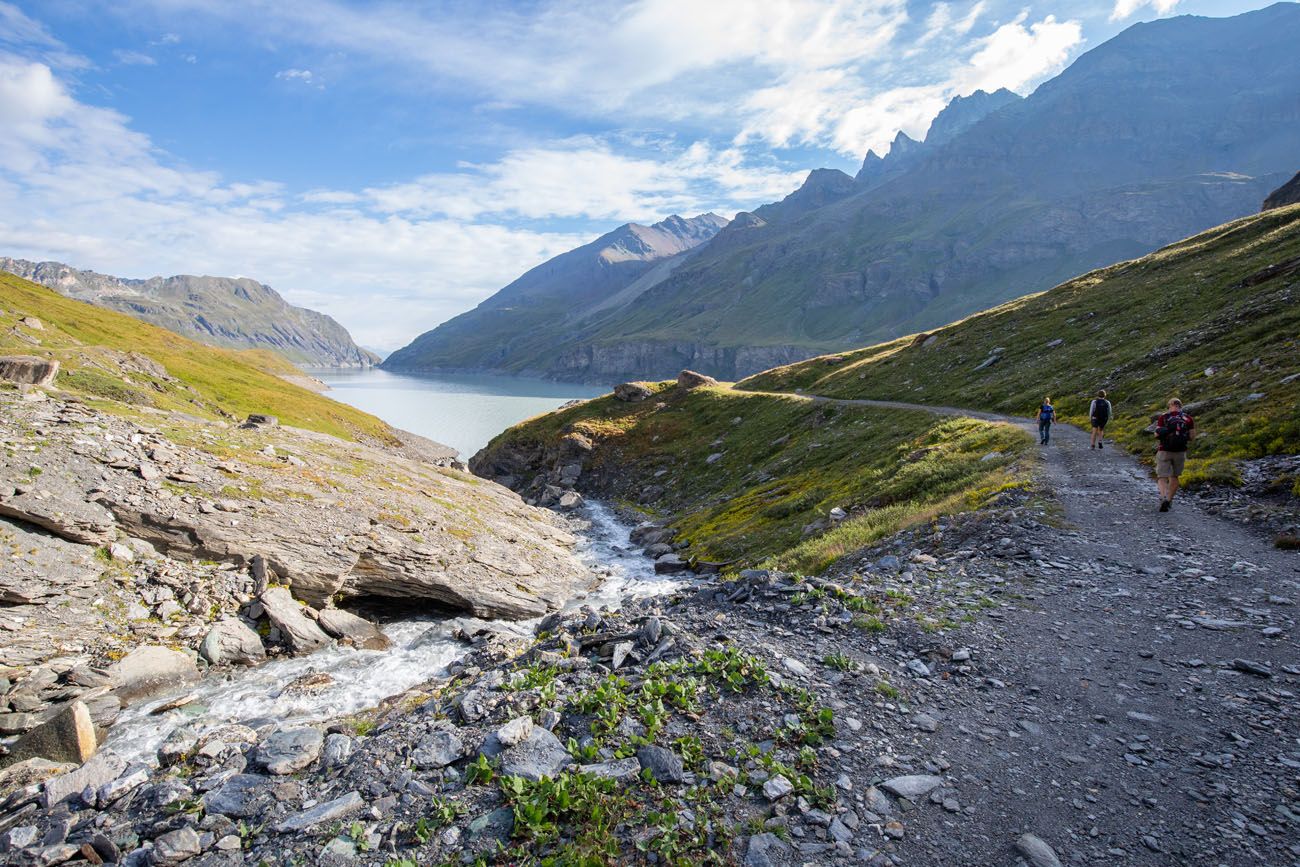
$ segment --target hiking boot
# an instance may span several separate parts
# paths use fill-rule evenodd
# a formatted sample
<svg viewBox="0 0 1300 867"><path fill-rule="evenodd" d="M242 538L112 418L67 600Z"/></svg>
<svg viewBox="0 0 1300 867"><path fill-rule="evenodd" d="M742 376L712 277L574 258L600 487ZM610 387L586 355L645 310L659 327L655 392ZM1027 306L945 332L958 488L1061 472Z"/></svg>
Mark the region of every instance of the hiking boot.
<svg viewBox="0 0 1300 867"><path fill-rule="evenodd" d="M1100 441L1097 446L1097 447L1099 450L1103 448L1103 445Z"/></svg>
<svg viewBox="0 0 1300 867"><path fill-rule="evenodd" d="M1162 499L1159 509L1160 512L1168 512L1171 507L1171 502L1168 500Z"/></svg>

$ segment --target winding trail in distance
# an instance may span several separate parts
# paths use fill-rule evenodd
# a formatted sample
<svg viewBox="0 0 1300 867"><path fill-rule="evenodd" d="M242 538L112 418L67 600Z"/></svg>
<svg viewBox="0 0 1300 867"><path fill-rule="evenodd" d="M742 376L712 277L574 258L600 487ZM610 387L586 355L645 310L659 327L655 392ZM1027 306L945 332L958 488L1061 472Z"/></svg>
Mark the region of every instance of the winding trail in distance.
<svg viewBox="0 0 1300 867"><path fill-rule="evenodd" d="M936 710L943 721L929 745L953 764L962 797L958 815L930 805L909 812L902 864L963 865L1015 863L1014 840L1030 832L1051 843L1063 864L1148 865L1300 865L1300 657L1296 601L1300 596L1300 553L1278 550L1261 532L1203 511L1192 498L1180 498L1170 513L1159 513L1155 482L1132 456L1117 448L1088 449L1088 432L1058 423L1039 470L1065 521L1062 529L1042 527L1024 542L1037 546L1022 573L1007 576L1021 595L1020 602L942 637L945 644L973 647L979 675L941 691ZM798 394L816 402L932 412L1011 422L1036 433L1036 421L982 412L888 401L834 399Z"/></svg>

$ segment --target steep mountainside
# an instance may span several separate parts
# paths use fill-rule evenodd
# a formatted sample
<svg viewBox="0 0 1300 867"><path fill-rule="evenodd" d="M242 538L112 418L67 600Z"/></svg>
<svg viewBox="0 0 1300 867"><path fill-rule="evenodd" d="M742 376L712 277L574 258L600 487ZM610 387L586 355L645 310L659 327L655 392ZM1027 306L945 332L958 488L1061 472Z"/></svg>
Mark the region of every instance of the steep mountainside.
<svg viewBox="0 0 1300 867"><path fill-rule="evenodd" d="M390 370L492 370L514 372L543 372L550 366L549 351L582 324L607 316L631 303L645 287L664 278L728 223L726 219L710 213L686 219L675 215L653 225L626 224L587 244L536 266L473 309L418 337L408 346L391 354L382 365Z"/></svg>
<svg viewBox="0 0 1300 867"><path fill-rule="evenodd" d="M887 158L868 161L852 187L841 173L814 173L802 191L728 229L619 309L530 341L529 371L564 379L595 381L667 376L686 366L731 379L777 364L927 328L1051 285L1078 273L1136 256L1257 209L1264 196L1294 172L1295 153L1300 152L1300 56L1293 48L1300 29L1300 4L1281 4L1228 19L1177 17L1134 26L1094 49L1024 100L996 94L957 103L937 126L934 143L917 143L901 135ZM508 344L512 337L496 331L493 340Z"/></svg>
<svg viewBox="0 0 1300 867"><path fill-rule="evenodd" d="M1292 179L1271 193L1265 200L1262 206L1262 210L1268 210L1294 204L1300 204L1300 171Z"/></svg>
<svg viewBox="0 0 1300 867"><path fill-rule="evenodd" d="M61 263L0 258L0 269L40 284L73 298L126 313L210 345L232 348L272 349L298 364L363 368L378 363L378 357L355 344L346 329L328 315L289 304L270 287L250 279L182 275L144 279L125 279L74 268Z"/></svg>

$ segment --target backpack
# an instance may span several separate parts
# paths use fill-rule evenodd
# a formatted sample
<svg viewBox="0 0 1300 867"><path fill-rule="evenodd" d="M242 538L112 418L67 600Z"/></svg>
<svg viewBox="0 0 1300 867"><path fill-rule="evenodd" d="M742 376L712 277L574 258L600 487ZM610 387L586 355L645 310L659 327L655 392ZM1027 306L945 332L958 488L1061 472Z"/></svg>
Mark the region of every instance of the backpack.
<svg viewBox="0 0 1300 867"><path fill-rule="evenodd" d="M1163 426L1159 427L1157 431L1161 447L1164 451L1177 452L1185 451L1190 441L1190 428L1188 415L1180 411L1168 414L1165 418Z"/></svg>
<svg viewBox="0 0 1300 867"><path fill-rule="evenodd" d="M1099 398L1094 400L1094 410L1092 414L1092 418L1104 421L1110 420L1111 412L1111 405L1109 401L1105 399Z"/></svg>
<svg viewBox="0 0 1300 867"><path fill-rule="evenodd" d="M1054 413L1054 409L1051 405L1043 404L1040 408L1039 421L1048 421L1053 419Z"/></svg>

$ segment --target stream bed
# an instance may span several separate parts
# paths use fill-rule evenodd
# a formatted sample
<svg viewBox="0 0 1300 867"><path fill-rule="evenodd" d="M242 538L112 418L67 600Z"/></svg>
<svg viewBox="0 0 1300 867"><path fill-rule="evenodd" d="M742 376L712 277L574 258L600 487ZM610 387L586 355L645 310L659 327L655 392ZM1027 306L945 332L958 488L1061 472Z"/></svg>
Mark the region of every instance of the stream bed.
<svg viewBox="0 0 1300 867"><path fill-rule="evenodd" d="M229 723L273 722L281 725L319 721L354 714L441 674L470 650L469 645L453 636L458 627L484 622L467 618L443 619L422 615L379 624L394 644L390 650L372 651L334 646L306 656L278 658L256 667L220 670L174 694L157 696L125 710L111 730L105 747L128 761L154 763L157 749L172 731L185 725L202 730ZM629 541L630 527L618 521L611 509L598 502L588 502L577 516L578 556L588 564L599 583L589 592L570 601L567 606L617 607L623 599L658 595L674 591L686 583L683 578L655 575L653 562ZM333 679L325 686L303 691L285 690L286 686L299 678L322 673ZM532 634L539 620L515 622L493 621L494 628L516 630L522 635ZM150 710L193 692L197 697L183 707L152 716Z"/></svg>

